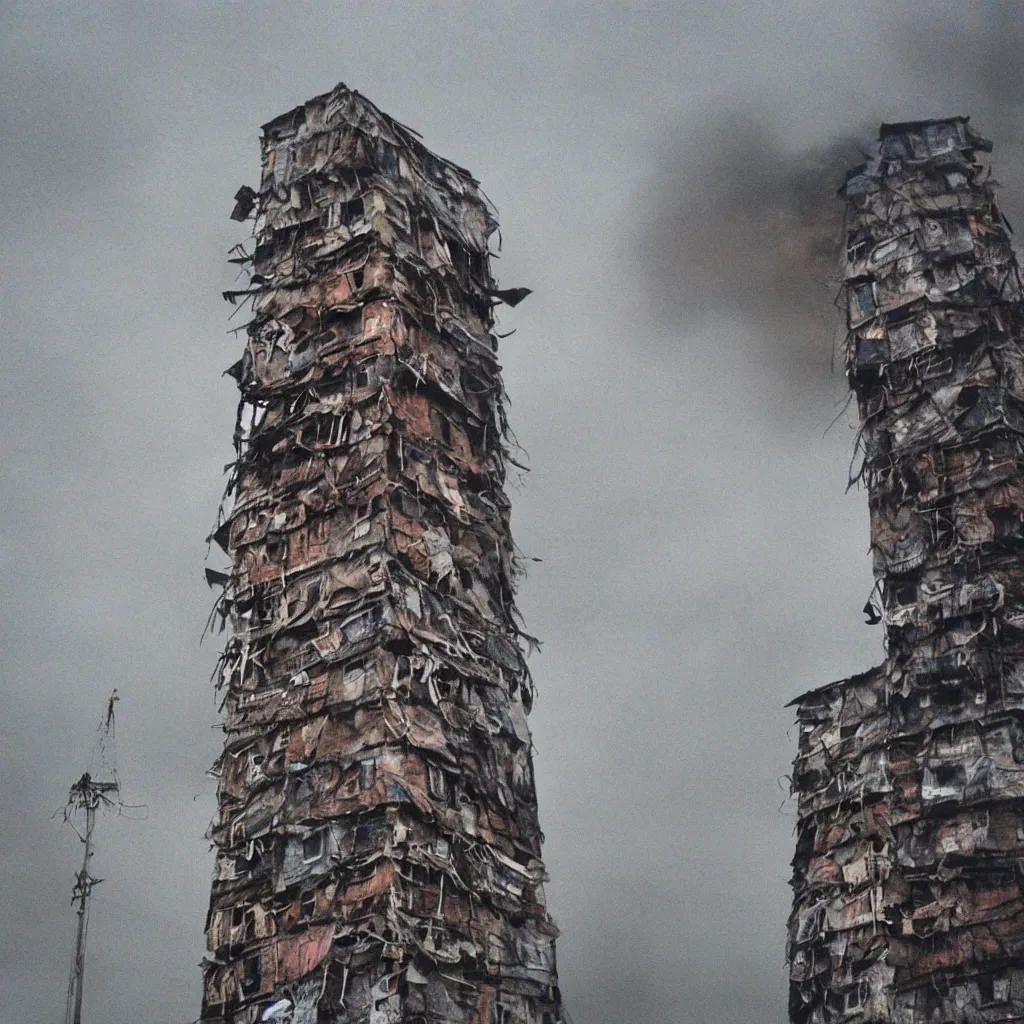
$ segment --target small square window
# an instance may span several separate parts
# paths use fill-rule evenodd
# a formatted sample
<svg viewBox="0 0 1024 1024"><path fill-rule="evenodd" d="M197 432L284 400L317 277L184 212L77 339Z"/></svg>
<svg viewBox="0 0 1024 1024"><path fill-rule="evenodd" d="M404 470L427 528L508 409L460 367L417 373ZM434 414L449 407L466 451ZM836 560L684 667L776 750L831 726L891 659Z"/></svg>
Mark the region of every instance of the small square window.
<svg viewBox="0 0 1024 1024"><path fill-rule="evenodd" d="M303 861L307 863L317 860L323 855L325 835L322 830L304 837L302 841L302 853Z"/></svg>

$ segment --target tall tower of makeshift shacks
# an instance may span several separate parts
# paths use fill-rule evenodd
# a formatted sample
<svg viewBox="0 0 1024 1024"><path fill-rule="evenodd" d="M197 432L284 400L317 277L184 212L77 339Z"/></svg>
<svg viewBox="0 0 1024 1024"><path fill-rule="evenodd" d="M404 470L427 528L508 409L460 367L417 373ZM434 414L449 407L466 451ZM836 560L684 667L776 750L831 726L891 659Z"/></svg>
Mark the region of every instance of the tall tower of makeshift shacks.
<svg viewBox="0 0 1024 1024"><path fill-rule="evenodd" d="M790 923L791 1020L800 1024L871 1021L940 1024L1024 1021L1024 384L1024 311L1017 265L981 154L992 148L962 117L883 126L877 155L850 174L844 188L847 210L844 271L849 323L847 373L861 413L862 478L868 491L877 593L874 603L885 629L886 657L882 666L799 697L800 745L793 780L799 800L798 846L794 864L795 905Z"/></svg>
<svg viewBox="0 0 1024 1024"><path fill-rule="evenodd" d="M506 428L492 311L500 297L514 302L523 292L497 292L489 269L488 238L497 226L471 174L429 152L414 135L353 91L342 86L264 125L262 186L238 191L235 219L256 216L255 249L237 256L250 269L251 287L229 298L253 303L246 350L232 371L241 390L229 513L215 537L233 556L221 608L232 630L219 667L228 736L220 763L219 815L211 831L217 855L207 932L203 1021L394 1024L402 1020L478 1024L554 1024L562 1019L555 967L555 928L546 912L530 738L525 716L532 693L512 604L516 570L505 494Z"/></svg>

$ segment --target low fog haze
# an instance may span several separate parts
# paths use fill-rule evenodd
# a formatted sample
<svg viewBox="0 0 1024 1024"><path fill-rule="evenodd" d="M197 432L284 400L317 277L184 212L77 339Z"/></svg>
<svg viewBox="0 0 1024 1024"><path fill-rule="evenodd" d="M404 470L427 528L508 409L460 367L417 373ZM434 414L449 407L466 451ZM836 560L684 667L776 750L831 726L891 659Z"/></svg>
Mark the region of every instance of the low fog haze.
<svg viewBox="0 0 1024 1024"><path fill-rule="evenodd" d="M494 269L503 286L534 289L522 306L503 312L501 351L514 426L533 471L510 482L515 540L536 562L520 596L528 629L545 641L531 665L541 695L531 717L563 992L576 1024L783 1024L786 1018L784 947L793 820L784 780L796 745L787 700L879 660L881 637L859 614L871 588L865 495L845 490L853 438L841 370L829 371L838 330L833 254L842 210L833 192L881 122L966 113L995 143L993 162L1011 222L1024 207L1021 34L1015 3L799 0L550 3L94 2L85 4L7 3L0 14L0 171L5 186L0 291L5 339L0 394L3 571L0 748L0 1021L57 1021L62 1014L74 931L69 897L81 846L60 815L70 785L90 762L107 696L118 687L118 764L126 803L146 806L100 820L85 1002L87 1022L185 1024L198 1016L204 921L213 860L203 834L214 810L214 784L205 774L222 741L211 682L219 638L198 643L214 597L202 578L206 548L230 459L236 388L222 372L242 351L219 293L235 280L226 253L247 231L227 218L238 186L259 181L258 125L342 80L421 133L430 148L472 170L499 209L504 247Z"/></svg>

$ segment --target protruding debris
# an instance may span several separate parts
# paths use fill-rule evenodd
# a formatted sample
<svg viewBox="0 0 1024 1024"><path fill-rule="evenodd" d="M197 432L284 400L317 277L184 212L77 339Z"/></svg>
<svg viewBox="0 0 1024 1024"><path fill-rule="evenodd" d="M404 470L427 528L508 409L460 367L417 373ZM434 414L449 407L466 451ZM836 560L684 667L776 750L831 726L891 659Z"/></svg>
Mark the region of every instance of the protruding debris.
<svg viewBox="0 0 1024 1024"><path fill-rule="evenodd" d="M532 293L531 289L523 287L518 288L504 289L494 289L488 290L488 294L498 299L511 307L516 306Z"/></svg>
<svg viewBox="0 0 1024 1024"><path fill-rule="evenodd" d="M230 215L230 219L241 222L246 220L250 215L257 202L258 195L251 187L244 185L239 188L234 197L235 201L235 205Z"/></svg>

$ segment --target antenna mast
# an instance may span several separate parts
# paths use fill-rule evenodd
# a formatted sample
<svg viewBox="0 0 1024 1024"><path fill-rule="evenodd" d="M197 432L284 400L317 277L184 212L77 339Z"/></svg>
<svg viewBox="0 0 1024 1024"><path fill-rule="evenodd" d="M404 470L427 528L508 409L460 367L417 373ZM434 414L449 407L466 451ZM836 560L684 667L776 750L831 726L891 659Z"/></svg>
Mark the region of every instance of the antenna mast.
<svg viewBox="0 0 1024 1024"><path fill-rule="evenodd" d="M111 767L109 780L101 781L93 779L88 771L71 787L64 820L70 819L76 812L85 811L85 830L79 836L84 846L82 865L76 876L72 897L72 904L77 904L77 920L75 950L68 985L65 1024L81 1024L86 946L91 890L103 880L93 877L89 871L89 863L92 856L92 838L96 820L96 813L101 804L111 804L111 795L119 792L116 769ZM100 750L103 755L108 737L113 737L114 721L114 703L118 699L116 689L109 700L104 721L101 725Z"/></svg>

